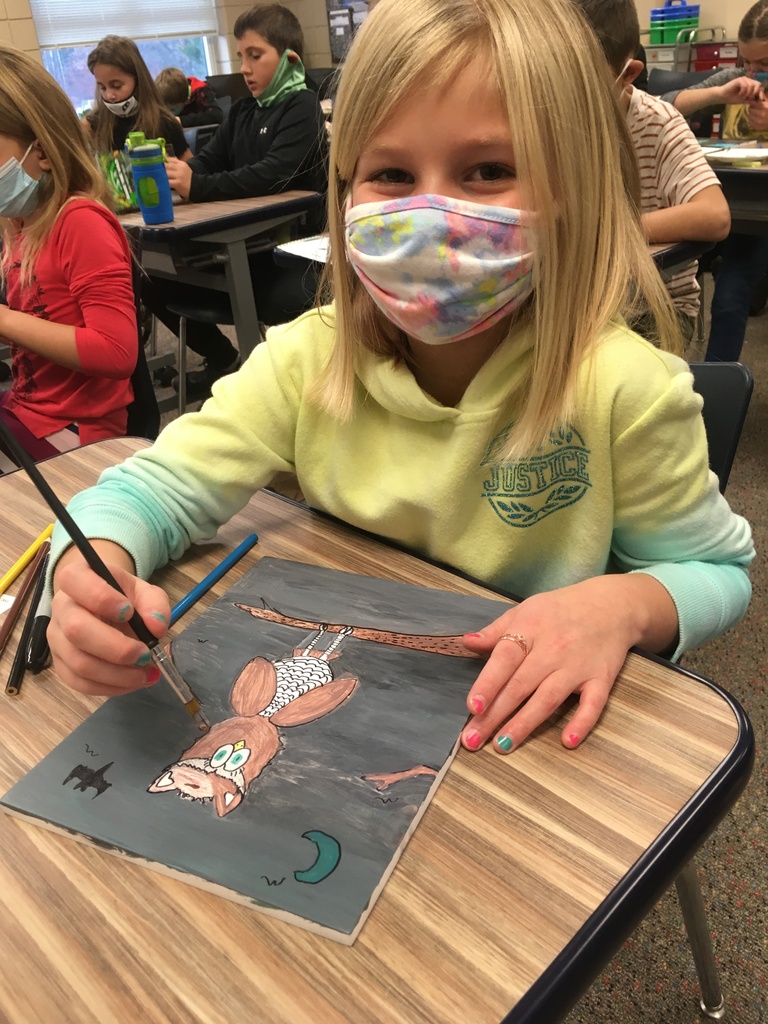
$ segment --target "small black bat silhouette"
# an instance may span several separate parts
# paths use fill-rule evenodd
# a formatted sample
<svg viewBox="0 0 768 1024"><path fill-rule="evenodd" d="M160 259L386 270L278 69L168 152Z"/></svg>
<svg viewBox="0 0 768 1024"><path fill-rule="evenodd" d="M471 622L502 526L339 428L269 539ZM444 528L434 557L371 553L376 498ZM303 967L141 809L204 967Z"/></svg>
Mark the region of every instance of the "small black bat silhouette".
<svg viewBox="0 0 768 1024"><path fill-rule="evenodd" d="M269 886L274 886L281 885L285 881L285 877L278 880L276 879L269 879L267 875L263 875L259 876L266 881Z"/></svg>
<svg viewBox="0 0 768 1024"><path fill-rule="evenodd" d="M105 792L112 784L106 780L104 776L106 771L112 766L114 762L110 762L98 770L92 770L84 765L79 765L74 768L61 785L65 785L74 778L80 779L79 784L73 788L84 792L89 788L94 788L96 791L93 798Z"/></svg>

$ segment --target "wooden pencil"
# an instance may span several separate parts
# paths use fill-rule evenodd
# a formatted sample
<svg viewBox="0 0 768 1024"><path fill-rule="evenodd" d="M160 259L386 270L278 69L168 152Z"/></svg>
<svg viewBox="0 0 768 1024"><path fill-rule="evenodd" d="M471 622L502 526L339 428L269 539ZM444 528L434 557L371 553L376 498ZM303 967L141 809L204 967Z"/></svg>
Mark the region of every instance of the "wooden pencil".
<svg viewBox="0 0 768 1024"><path fill-rule="evenodd" d="M46 540L37 551L24 576L19 590L0 627L0 654L1 656L8 642L28 596L37 578L42 563L50 547L50 541Z"/></svg>

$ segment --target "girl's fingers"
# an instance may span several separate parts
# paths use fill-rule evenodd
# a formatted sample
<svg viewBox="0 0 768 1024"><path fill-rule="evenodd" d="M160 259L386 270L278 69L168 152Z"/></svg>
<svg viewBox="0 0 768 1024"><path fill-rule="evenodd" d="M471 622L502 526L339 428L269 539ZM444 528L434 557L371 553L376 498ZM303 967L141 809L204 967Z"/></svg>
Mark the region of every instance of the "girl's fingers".
<svg viewBox="0 0 768 1024"><path fill-rule="evenodd" d="M591 680L582 688L577 709L568 725L562 731L562 741L565 746L571 749L577 747L596 725L600 718L607 702L610 690L601 680Z"/></svg>
<svg viewBox="0 0 768 1024"><path fill-rule="evenodd" d="M467 700L468 709L475 715L480 716L486 713L502 689L512 678L520 668L527 655L522 642L499 638L493 649L488 661L479 674L468 695Z"/></svg>
<svg viewBox="0 0 768 1024"><path fill-rule="evenodd" d="M67 643L67 650L76 649L87 655L96 657L114 666L132 666L147 652L146 646L133 635L127 635L110 622L105 622L67 597L63 592L59 591L54 597L51 622L49 629L55 642L60 635ZM52 644L51 649L56 653L60 653Z"/></svg>
<svg viewBox="0 0 768 1024"><path fill-rule="evenodd" d="M150 685L151 674L146 667L134 665L130 667L120 666L85 652L71 643L53 621L49 627L49 642L56 661L56 670L61 681L71 688L79 692L92 695L119 695Z"/></svg>

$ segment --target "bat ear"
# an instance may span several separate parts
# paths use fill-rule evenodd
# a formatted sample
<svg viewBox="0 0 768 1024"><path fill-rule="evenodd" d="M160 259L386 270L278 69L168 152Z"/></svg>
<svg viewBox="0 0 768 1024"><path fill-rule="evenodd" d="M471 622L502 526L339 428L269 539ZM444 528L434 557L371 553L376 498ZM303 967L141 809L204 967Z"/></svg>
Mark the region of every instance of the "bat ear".
<svg viewBox="0 0 768 1024"><path fill-rule="evenodd" d="M147 792L153 793L166 792L173 792L179 788L173 777L172 769L169 768L148 787Z"/></svg>
<svg viewBox="0 0 768 1024"><path fill-rule="evenodd" d="M275 695L277 687L276 674L274 666L270 661L262 658L256 658L246 664L235 682L230 695L230 702L232 707L238 715L246 717L253 717L269 705Z"/></svg>
<svg viewBox="0 0 768 1024"><path fill-rule="evenodd" d="M340 676L333 681L317 687L292 701L271 716L270 721L277 726L295 726L319 719L337 708L353 693L359 682L355 677Z"/></svg>

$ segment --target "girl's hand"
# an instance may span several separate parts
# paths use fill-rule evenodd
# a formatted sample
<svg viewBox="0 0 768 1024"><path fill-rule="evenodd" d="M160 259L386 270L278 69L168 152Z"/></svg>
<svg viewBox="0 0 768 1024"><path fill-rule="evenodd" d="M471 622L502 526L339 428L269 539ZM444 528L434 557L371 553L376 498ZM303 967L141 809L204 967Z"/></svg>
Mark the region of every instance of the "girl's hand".
<svg viewBox="0 0 768 1024"><path fill-rule="evenodd" d="M139 579L126 569L126 563L133 565L126 553L115 545L108 546L121 554L112 558L99 551L126 595L119 594L88 567L77 551L70 550L62 558L55 573L55 591L47 637L52 654L55 669L61 681L76 691L93 695L117 695L157 683L159 672L151 662L148 648L136 638L127 623L135 608L155 637L164 636L170 621L170 607L167 596L160 588Z"/></svg>
<svg viewBox="0 0 768 1024"><path fill-rule="evenodd" d="M476 634L467 634L463 641L471 651L490 655L468 696L467 705L474 715L462 733L462 742L469 750L477 750L493 736L496 748L507 754L548 718L573 693L579 694L579 706L560 736L565 747L576 747L597 723L630 647L640 644L651 650L665 650L673 643L677 632L677 612L668 591L652 577L641 574L602 576L526 599Z"/></svg>
<svg viewBox="0 0 768 1024"><path fill-rule="evenodd" d="M169 157L166 163L166 168L170 185L183 199L188 199L191 187L192 170L186 162L175 157Z"/></svg>
<svg viewBox="0 0 768 1024"><path fill-rule="evenodd" d="M721 102L725 104L745 103L764 98L763 88L760 82L742 75L741 77L734 79L720 87Z"/></svg>
<svg viewBox="0 0 768 1024"><path fill-rule="evenodd" d="M768 131L768 103L764 100L757 100L750 103L747 112L747 119L750 129L754 131Z"/></svg>

